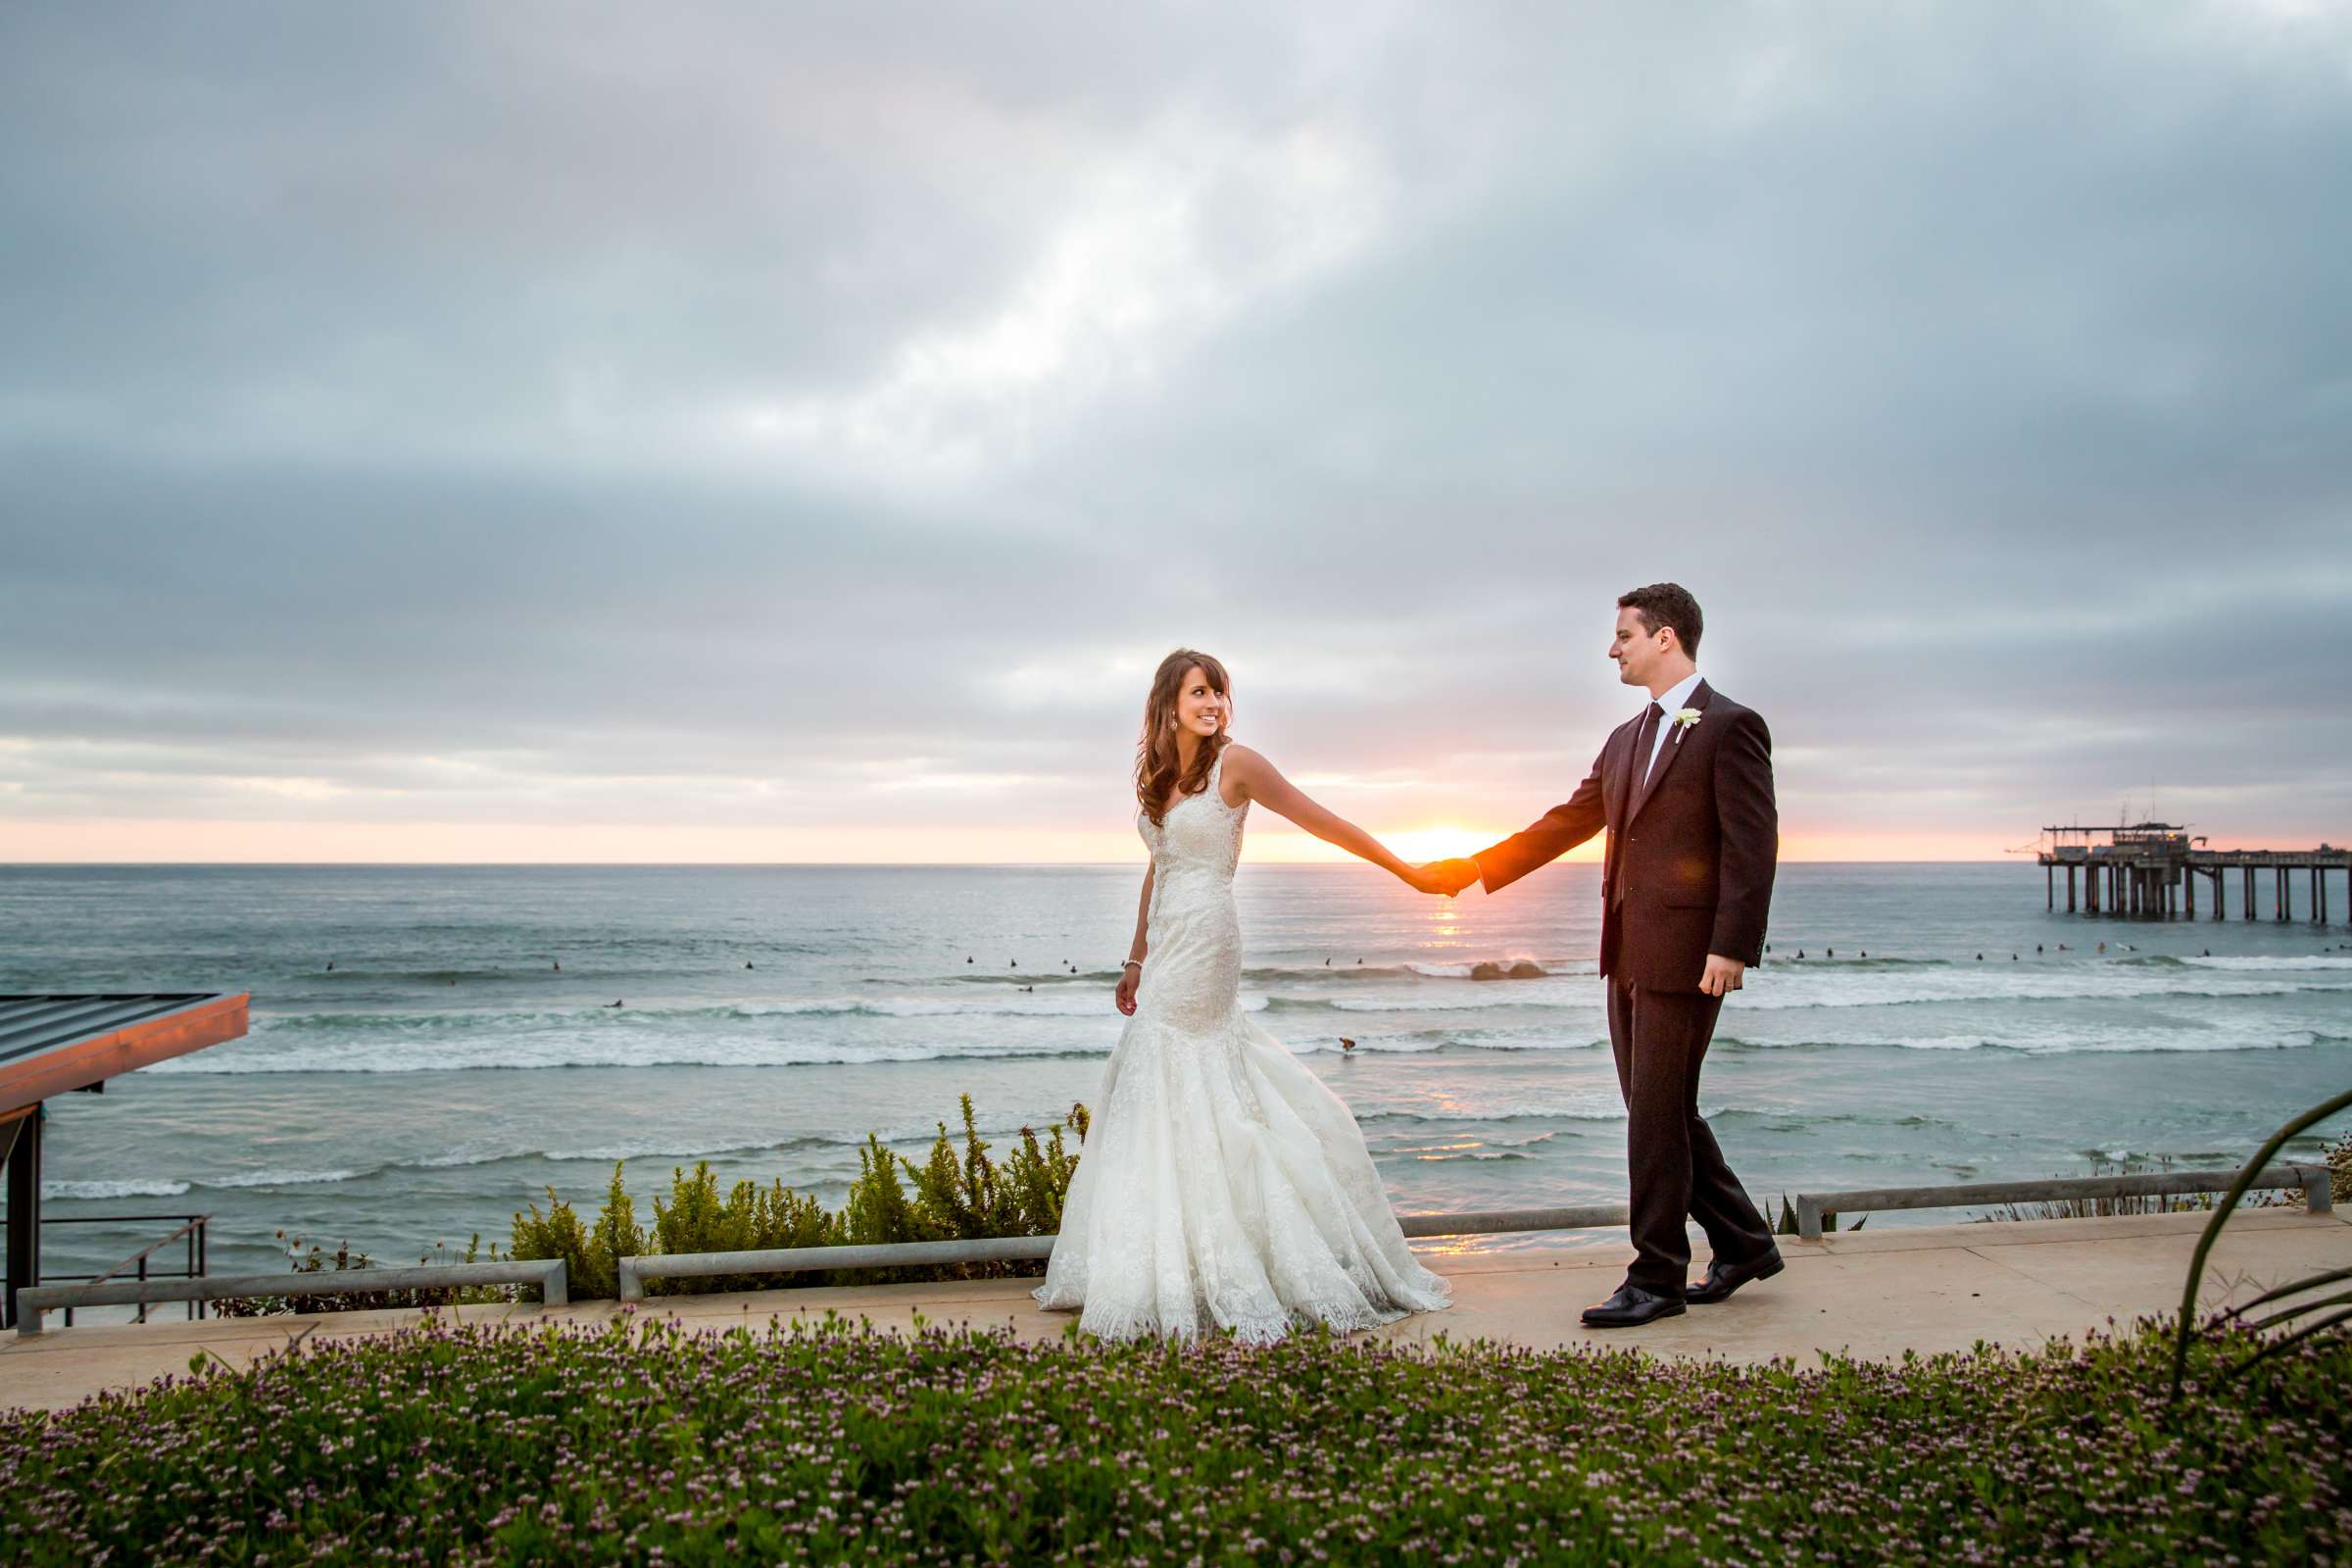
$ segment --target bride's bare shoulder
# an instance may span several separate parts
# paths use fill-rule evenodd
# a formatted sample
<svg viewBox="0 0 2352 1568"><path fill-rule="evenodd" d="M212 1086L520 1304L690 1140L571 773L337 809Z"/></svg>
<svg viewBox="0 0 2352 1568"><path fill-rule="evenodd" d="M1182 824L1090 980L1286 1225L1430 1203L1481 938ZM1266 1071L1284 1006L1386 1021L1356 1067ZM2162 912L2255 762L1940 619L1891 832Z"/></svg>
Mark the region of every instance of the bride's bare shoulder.
<svg viewBox="0 0 2352 1568"><path fill-rule="evenodd" d="M1230 743L1220 755L1220 795L1227 807L1238 807L1252 796L1263 782L1278 775L1269 760L1254 750L1237 743Z"/></svg>

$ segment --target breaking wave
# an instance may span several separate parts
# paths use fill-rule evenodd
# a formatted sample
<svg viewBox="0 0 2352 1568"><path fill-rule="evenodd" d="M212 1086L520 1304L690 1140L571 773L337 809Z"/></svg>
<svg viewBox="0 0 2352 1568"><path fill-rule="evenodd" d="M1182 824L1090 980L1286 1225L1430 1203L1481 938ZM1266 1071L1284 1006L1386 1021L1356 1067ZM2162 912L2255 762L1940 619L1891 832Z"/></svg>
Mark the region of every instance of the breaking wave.
<svg viewBox="0 0 2352 1568"><path fill-rule="evenodd" d="M556 1037L545 1041L495 1040L426 1055L387 1053L372 1042L323 1043L295 1050L258 1051L224 1048L161 1063L145 1070L161 1074L222 1075L316 1072L391 1074L441 1071L520 1071L564 1068L775 1067L930 1061L1106 1056L1113 1041L1088 1047L977 1042L935 1047L901 1044L794 1043L767 1039L741 1039L671 1045L625 1036L604 1041Z"/></svg>
<svg viewBox="0 0 2352 1568"><path fill-rule="evenodd" d="M41 1185L42 1198L54 1200L109 1200L134 1198L178 1197L190 1191L190 1184L184 1181L131 1179L127 1180L44 1180Z"/></svg>

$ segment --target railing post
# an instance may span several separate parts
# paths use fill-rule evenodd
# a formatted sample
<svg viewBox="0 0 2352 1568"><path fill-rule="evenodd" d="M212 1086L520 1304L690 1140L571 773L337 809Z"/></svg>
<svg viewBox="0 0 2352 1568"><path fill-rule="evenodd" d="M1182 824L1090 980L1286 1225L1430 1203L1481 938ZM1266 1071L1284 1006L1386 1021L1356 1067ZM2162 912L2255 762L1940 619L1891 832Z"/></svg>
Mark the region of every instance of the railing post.
<svg viewBox="0 0 2352 1568"><path fill-rule="evenodd" d="M637 1270L638 1258L632 1256L619 1259L616 1266L618 1299L626 1302L645 1299L645 1291L642 1279Z"/></svg>
<svg viewBox="0 0 2352 1568"><path fill-rule="evenodd" d="M2326 1166L2299 1165L2295 1168L2302 1179L2307 1211L2312 1214L2328 1214L2333 1212L2331 1168Z"/></svg>
<svg viewBox="0 0 2352 1568"><path fill-rule="evenodd" d="M1810 1196L1799 1193L1795 1200L1799 1235L1802 1240L1819 1241L1822 1237L1822 1208L1819 1200Z"/></svg>
<svg viewBox="0 0 2352 1568"><path fill-rule="evenodd" d="M18 1322L21 1308L17 1298L23 1289L37 1286L40 1279L40 1215L42 1142L44 1106L37 1103L18 1115L0 1135L0 1148L4 1148L8 1216L6 1257L5 1300L0 1302L0 1324Z"/></svg>

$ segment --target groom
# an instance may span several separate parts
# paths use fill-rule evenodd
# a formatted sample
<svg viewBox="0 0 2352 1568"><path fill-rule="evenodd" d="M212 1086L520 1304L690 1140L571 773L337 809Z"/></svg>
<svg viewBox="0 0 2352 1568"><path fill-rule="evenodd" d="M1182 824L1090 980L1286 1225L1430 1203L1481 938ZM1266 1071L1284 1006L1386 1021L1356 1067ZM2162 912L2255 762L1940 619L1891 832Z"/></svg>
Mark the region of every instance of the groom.
<svg viewBox="0 0 2352 1568"><path fill-rule="evenodd" d="M1769 733L1759 715L1715 692L1699 677L1694 661L1703 628L1699 606L1680 585L1660 582L1622 595L1609 653L1626 684L1646 688L1652 701L1612 734L1573 797L1525 830L1469 858L1437 862L1430 875L1449 895L1478 880L1491 895L1607 828L1600 957L1612 1050L1630 1120L1631 1232L1638 1255L1617 1293L1582 1313L1588 1326L1631 1326L1685 1312L1685 1302L1713 1303L1784 1267L1770 1230L1726 1162L1696 1104L1700 1066L1726 993L1741 988L1744 968L1760 959L1778 849ZM1686 1214L1702 1226L1713 1252L1703 1283L1689 1289Z"/></svg>

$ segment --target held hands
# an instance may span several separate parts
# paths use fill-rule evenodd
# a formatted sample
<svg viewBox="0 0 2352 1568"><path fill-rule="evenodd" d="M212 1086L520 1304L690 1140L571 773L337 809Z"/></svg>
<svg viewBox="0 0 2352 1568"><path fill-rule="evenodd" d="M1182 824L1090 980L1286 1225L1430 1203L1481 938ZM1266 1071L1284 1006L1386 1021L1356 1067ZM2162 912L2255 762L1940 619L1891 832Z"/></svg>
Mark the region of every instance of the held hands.
<svg viewBox="0 0 2352 1568"><path fill-rule="evenodd" d="M1744 962L1710 953L1706 957L1704 970L1698 988L1703 994L1720 997L1743 987Z"/></svg>
<svg viewBox="0 0 2352 1568"><path fill-rule="evenodd" d="M1140 965L1131 963L1123 968L1114 996L1114 1004L1122 1015L1133 1015L1137 1007L1137 994L1142 972Z"/></svg>
<svg viewBox="0 0 2352 1568"><path fill-rule="evenodd" d="M1419 891L1448 897L1456 895L1473 883L1480 880L1481 872L1475 860L1468 858L1453 858L1437 861L1415 868L1415 875L1407 880Z"/></svg>

